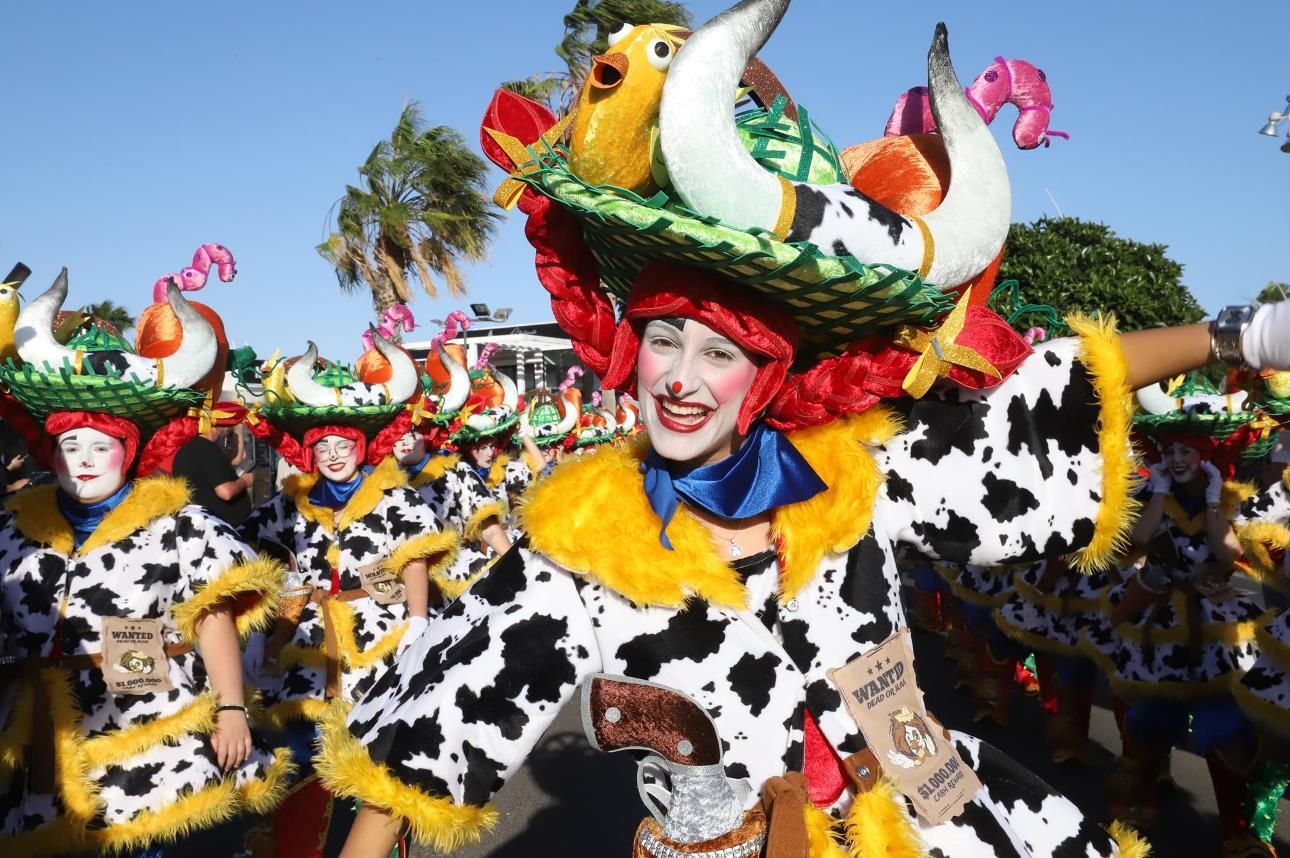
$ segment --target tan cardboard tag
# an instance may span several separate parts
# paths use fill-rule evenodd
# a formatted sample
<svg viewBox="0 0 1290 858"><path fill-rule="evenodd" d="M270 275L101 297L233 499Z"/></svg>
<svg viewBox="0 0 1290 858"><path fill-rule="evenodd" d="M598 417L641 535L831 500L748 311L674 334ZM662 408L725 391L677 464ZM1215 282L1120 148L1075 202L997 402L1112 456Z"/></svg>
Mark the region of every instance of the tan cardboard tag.
<svg viewBox="0 0 1290 858"><path fill-rule="evenodd" d="M362 589L374 600L381 605L403 604L406 600L405 586L399 577L383 569L380 561L359 567L358 571Z"/></svg>
<svg viewBox="0 0 1290 858"><path fill-rule="evenodd" d="M945 738L943 727L928 715L914 674L912 647L907 629L900 630L864 655L828 674L840 690L848 709L859 726L871 751L879 761L884 773L913 804L919 817L935 826L957 815L982 786L975 773L960 757L952 743Z"/></svg>
<svg viewBox="0 0 1290 858"><path fill-rule="evenodd" d="M167 692L174 688L169 678L169 665L162 632L162 621L158 619L139 619L104 617L102 621L102 638L103 642L101 671L106 685L111 692L118 695L137 695Z"/></svg>

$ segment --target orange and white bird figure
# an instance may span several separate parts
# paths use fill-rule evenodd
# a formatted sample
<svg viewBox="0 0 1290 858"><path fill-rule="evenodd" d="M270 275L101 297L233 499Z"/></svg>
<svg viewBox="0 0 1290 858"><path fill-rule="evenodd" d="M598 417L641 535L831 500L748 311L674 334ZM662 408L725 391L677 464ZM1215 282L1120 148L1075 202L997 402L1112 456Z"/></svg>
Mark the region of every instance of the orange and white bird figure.
<svg viewBox="0 0 1290 858"><path fill-rule="evenodd" d="M659 107L668 69L687 31L672 25L652 24L633 26L624 24L608 36L608 51L593 58L593 65L580 94L573 122L569 165L572 172L590 185L609 185L650 196L667 181L657 143Z"/></svg>

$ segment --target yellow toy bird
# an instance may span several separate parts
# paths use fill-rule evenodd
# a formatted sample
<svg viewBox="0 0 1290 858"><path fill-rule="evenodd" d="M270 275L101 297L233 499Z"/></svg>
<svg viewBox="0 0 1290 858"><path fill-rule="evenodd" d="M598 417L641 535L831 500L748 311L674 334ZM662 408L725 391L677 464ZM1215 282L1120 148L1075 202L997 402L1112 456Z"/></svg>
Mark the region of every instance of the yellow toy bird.
<svg viewBox="0 0 1290 858"><path fill-rule="evenodd" d="M0 284L0 361L11 358L18 363L19 358L14 339L14 332L19 312L19 296L18 289L31 273L30 269L22 263L17 263Z"/></svg>
<svg viewBox="0 0 1290 858"><path fill-rule="evenodd" d="M657 150L657 128L659 108L668 67L683 41L684 28L669 25L653 24L634 26L624 24L610 35L607 53L594 57L592 68L580 94L573 123L569 164L572 173L591 185L612 185L647 197L667 182Z"/></svg>

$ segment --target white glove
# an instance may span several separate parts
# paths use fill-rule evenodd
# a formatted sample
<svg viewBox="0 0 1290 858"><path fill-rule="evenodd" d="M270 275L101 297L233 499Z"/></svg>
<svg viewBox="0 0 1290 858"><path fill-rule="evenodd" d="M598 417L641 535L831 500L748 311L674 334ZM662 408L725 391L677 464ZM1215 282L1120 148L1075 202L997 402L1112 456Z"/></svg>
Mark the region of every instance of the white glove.
<svg viewBox="0 0 1290 858"><path fill-rule="evenodd" d="M245 673L251 684L256 685L263 674L266 643L266 637L262 634L252 634L246 642L243 657L243 664Z"/></svg>
<svg viewBox="0 0 1290 858"><path fill-rule="evenodd" d="M1206 474L1209 480L1205 490L1205 496L1206 504L1212 506L1220 503L1223 485L1223 477L1215 465L1208 461L1203 461L1200 466L1202 471Z"/></svg>
<svg viewBox="0 0 1290 858"><path fill-rule="evenodd" d="M1255 369L1290 370L1290 300L1259 306L1242 338L1242 351L1246 362Z"/></svg>
<svg viewBox="0 0 1290 858"><path fill-rule="evenodd" d="M411 616L408 621L406 628L398 646L396 657L402 655L425 631L428 626L428 618L419 616Z"/></svg>
<svg viewBox="0 0 1290 858"><path fill-rule="evenodd" d="M1149 488L1153 494L1166 494L1172 491L1173 479L1168 467L1163 461L1149 467Z"/></svg>

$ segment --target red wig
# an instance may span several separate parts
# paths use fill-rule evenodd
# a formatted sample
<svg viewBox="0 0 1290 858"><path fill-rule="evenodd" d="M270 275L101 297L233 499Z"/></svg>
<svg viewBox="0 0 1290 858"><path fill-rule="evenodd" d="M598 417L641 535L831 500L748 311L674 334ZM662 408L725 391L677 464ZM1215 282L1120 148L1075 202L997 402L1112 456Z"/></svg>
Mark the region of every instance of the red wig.
<svg viewBox="0 0 1290 858"><path fill-rule="evenodd" d="M309 428L300 440L263 418L258 417L248 420L248 427L254 436L267 442L296 469L304 473L314 473L316 469L312 448L315 443L327 436L334 435L350 440L355 444L360 463L364 461L368 447L365 434L355 427L340 425L325 425Z"/></svg>
<svg viewBox="0 0 1290 858"><path fill-rule="evenodd" d="M139 447L140 437L138 427L132 422L126 419L102 413L79 411L58 411L50 414L45 420L45 430L50 438L54 439L67 432L82 428L90 428L116 439L123 444L125 455L124 472L128 472L135 460Z"/></svg>

